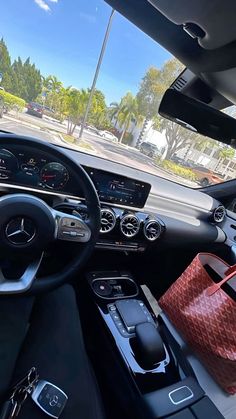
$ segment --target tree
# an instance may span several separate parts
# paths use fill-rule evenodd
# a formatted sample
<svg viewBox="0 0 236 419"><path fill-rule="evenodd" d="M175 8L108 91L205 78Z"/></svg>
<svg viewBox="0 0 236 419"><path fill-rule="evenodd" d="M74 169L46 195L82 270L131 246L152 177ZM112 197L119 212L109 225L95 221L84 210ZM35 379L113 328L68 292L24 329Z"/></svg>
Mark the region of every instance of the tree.
<svg viewBox="0 0 236 419"><path fill-rule="evenodd" d="M89 97L89 91L84 89L80 90L75 89L71 89L68 95L67 103L67 107L68 123L67 132L69 135L73 135L76 125L80 123L82 118L84 115L88 101Z"/></svg>
<svg viewBox="0 0 236 419"><path fill-rule="evenodd" d="M219 159L216 165L214 170L216 171L220 165L226 158L231 159L235 156L235 150L231 147L227 145L221 147L219 145L218 154Z"/></svg>
<svg viewBox="0 0 236 419"><path fill-rule="evenodd" d="M140 88L137 94L137 99L139 108L139 112L145 117L143 125L138 141L138 144L141 140L142 136L144 132L144 127L146 127L149 120L154 118L157 115L160 102L165 91L177 77L183 69L183 65L175 59L171 59L164 64L163 68L159 69L155 67L150 67L147 71L143 78L141 83Z"/></svg>
<svg viewBox="0 0 236 419"><path fill-rule="evenodd" d="M99 128L99 125L107 119L107 111L104 94L99 90L95 88L92 99L92 103L89 111L88 120L89 123ZM89 92L90 94L90 89Z"/></svg>
<svg viewBox="0 0 236 419"><path fill-rule="evenodd" d="M58 101L56 109L57 113L58 111L60 121L64 121L63 120L67 113L68 103L70 93L71 89L71 86L70 86L66 88L63 86L62 86L58 94Z"/></svg>
<svg viewBox="0 0 236 419"><path fill-rule="evenodd" d="M134 122L134 124L140 123L143 119L144 118L140 115L139 110L137 98L132 95L133 94L129 92L122 98L121 102L120 107L121 108L118 116L118 120L123 129L120 139L121 143L123 139L126 132L130 126L131 122Z"/></svg>
<svg viewBox="0 0 236 419"><path fill-rule="evenodd" d="M44 76L42 79L42 85L43 91L46 96L45 97L45 102L44 104L48 106L54 110L60 112L58 109L60 106L60 96L59 98L62 88L63 90L63 85L61 81L58 80L56 76L52 75L49 75L49 76L45 78Z"/></svg>
<svg viewBox="0 0 236 419"><path fill-rule="evenodd" d="M161 132L165 131L166 140L167 144L167 148L165 158L170 159L176 153L187 146L187 145L191 146L194 142L195 146L198 146L201 151L207 146L215 144L214 140L209 139L195 132L193 132L172 121L163 118L159 118L158 122L158 127Z"/></svg>
<svg viewBox="0 0 236 419"><path fill-rule="evenodd" d="M47 76L49 77L43 78L43 87L44 87L46 91L54 93L59 93L63 85L61 81L58 80L56 76L52 75Z"/></svg>
<svg viewBox="0 0 236 419"><path fill-rule="evenodd" d="M113 102L110 104L109 113L111 121L115 118L116 121L114 127L116 128L118 121L119 114L121 110L122 105L122 101L118 102Z"/></svg>
<svg viewBox="0 0 236 419"><path fill-rule="evenodd" d="M2 79L1 86L3 86L6 91L10 91L11 90L12 82L12 77L11 60L6 44L3 38L1 38L0 43L0 71L2 74Z"/></svg>
<svg viewBox="0 0 236 419"><path fill-rule="evenodd" d="M42 87L42 80L40 72L35 66L35 64L31 64L29 58L23 63L19 56L18 59L13 62L12 67L12 85L10 91L13 94L20 97L29 102L35 100L38 95L41 91Z"/></svg>

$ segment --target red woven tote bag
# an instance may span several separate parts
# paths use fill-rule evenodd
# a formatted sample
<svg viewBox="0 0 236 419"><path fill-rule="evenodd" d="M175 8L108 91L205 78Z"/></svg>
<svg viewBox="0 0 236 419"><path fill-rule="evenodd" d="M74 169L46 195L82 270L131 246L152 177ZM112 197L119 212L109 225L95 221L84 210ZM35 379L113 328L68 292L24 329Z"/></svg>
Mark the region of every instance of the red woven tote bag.
<svg viewBox="0 0 236 419"><path fill-rule="evenodd" d="M186 270L159 300L159 305L168 316L171 321L198 355L203 362L210 373L222 388L231 395L236 393L236 302L220 287L236 274L236 265L231 266L216 256L208 253L199 253ZM215 283L205 269L206 265L213 269L222 279L219 283Z"/></svg>

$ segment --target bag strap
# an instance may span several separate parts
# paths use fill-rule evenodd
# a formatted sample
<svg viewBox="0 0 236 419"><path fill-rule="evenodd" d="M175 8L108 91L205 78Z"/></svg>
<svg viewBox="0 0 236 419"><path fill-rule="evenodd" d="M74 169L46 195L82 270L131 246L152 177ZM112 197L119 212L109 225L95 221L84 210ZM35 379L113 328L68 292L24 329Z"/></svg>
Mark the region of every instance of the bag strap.
<svg viewBox="0 0 236 419"><path fill-rule="evenodd" d="M233 277L236 275L236 267L234 264L233 266L229 268L226 272L227 276L222 280L220 282L213 285L207 288L206 292L208 296L210 296L212 295L220 289L222 285L226 283L228 281ZM228 272L229 271L231 271L231 273L229 275ZM232 272L232 268L234 268L234 271Z"/></svg>
<svg viewBox="0 0 236 419"><path fill-rule="evenodd" d="M235 264L231 266L225 271L226 276L227 275L228 275L232 273L232 272L236 272L236 264Z"/></svg>

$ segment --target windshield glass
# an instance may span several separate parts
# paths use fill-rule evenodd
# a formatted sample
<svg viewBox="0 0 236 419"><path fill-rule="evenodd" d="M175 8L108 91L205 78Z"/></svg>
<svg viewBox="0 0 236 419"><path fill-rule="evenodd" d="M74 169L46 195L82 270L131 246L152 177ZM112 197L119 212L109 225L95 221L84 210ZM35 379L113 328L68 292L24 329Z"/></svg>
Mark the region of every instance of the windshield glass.
<svg viewBox="0 0 236 419"><path fill-rule="evenodd" d="M45 141L72 148L126 165L195 188L219 183L236 177L236 160L234 150L215 141L191 132L182 127L159 117L157 113L159 104L165 91L183 70L183 65L136 27L108 6L103 0L78 1L67 0L11 0L11 8L5 1L1 5L0 77L0 130L36 137Z"/></svg>

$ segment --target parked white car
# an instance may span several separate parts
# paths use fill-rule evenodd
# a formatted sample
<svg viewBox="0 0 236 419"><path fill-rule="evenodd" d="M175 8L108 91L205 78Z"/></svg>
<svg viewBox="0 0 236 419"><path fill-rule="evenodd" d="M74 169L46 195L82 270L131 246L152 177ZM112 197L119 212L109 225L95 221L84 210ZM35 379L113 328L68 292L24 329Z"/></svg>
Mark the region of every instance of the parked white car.
<svg viewBox="0 0 236 419"><path fill-rule="evenodd" d="M105 130L102 131L101 132L100 130L99 135L108 140L110 140L117 143L119 142L118 138L110 132Z"/></svg>

